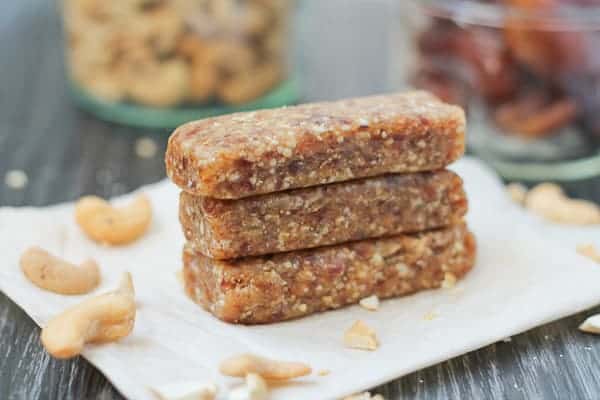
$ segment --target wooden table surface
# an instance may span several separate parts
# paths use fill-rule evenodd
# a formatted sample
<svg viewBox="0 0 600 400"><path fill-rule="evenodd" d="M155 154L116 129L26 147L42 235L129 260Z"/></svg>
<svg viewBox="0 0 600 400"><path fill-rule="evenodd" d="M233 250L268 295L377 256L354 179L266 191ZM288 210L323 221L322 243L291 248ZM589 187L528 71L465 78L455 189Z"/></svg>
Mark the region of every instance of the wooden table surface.
<svg viewBox="0 0 600 400"><path fill-rule="evenodd" d="M161 153L164 149L168 132L133 129L99 121L74 107L66 90L61 49L59 20L56 11L56 2L47 0L8 0L0 3L0 178L10 169L22 169L29 175L29 183L23 190L14 190L0 183L0 206L44 205L75 199L82 194L117 195L165 177ZM600 399L600 338L580 333L576 327L590 311L539 328L512 338L511 342L501 342L399 379L376 389L388 399L468 399L495 398L518 399ZM302 46L296 49L299 69L303 76L304 100L326 99L388 91L394 75L390 66L390 49L395 49L391 33L398 19L387 0L306 0L300 5L297 37ZM50 358L40 346L38 327L11 301L0 293L0 399L118 399L122 398L104 377L82 358L61 362ZM133 149L135 140L142 135L155 139L161 149L153 159L138 159ZM581 187L581 193L590 193L590 187Z"/></svg>

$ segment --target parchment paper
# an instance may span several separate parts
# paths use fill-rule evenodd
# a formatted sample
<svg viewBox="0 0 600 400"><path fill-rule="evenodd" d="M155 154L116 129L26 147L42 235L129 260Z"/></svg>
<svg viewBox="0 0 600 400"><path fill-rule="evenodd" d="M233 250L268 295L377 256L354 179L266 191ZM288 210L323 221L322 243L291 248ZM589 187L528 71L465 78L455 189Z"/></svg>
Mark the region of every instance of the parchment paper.
<svg viewBox="0 0 600 400"><path fill-rule="evenodd" d="M312 376L273 390L271 399L332 399L364 390L414 371L486 345L552 320L560 318L600 303L600 266L576 253L575 245L599 237L600 228L558 227L542 221L511 203L498 179L478 161L466 158L452 167L464 178L470 202L468 221L478 240L479 255L475 269L454 288L426 292L400 299L385 301L378 312L370 312L356 306L283 323L252 327L229 325L219 321L186 298L175 274L181 267L182 236L177 219L177 188L167 181L143 188L152 198L155 217L150 233L134 245L114 248L102 247L86 239L74 223L72 204L41 208L0 208L0 289L21 307L40 325L68 306L81 301L82 296L67 297L42 291L25 279L17 265L21 251L36 244L77 263L90 256L101 264L103 280L95 294L115 288L123 271L132 272L137 293L138 311L134 332L119 343L87 347L83 356L100 369L125 397L132 399L152 399L148 386L182 380L212 380L219 384L221 396L240 380L220 377L216 368L224 357L243 352L253 352L270 357L308 362L315 370L331 370L328 376ZM377 331L381 345L377 351L368 352L343 348L342 335L355 319L362 319Z"/></svg>

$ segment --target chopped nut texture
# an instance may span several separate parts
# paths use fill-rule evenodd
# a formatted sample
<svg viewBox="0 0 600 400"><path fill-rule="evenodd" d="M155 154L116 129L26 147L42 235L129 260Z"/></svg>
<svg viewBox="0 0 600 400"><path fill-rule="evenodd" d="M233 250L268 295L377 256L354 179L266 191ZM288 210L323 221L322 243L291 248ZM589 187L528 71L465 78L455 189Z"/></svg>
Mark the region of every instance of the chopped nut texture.
<svg viewBox="0 0 600 400"><path fill-rule="evenodd" d="M265 256L228 260L215 260L204 256L188 244L184 251L184 277L187 294L217 317L228 322L248 324L274 322L358 303L361 299L373 295L383 298L405 295L422 290L441 287L445 272L451 272L459 279L473 267L475 256L475 240L463 223L450 227L432 231L355 242L333 246Z"/></svg>
<svg viewBox="0 0 600 400"><path fill-rule="evenodd" d="M363 321L357 320L344 334L344 345L349 348L373 351L378 348L379 344L375 331L365 324Z"/></svg>
<svg viewBox="0 0 600 400"><path fill-rule="evenodd" d="M450 225L461 220L468 208L461 178L452 172L443 170L437 172L391 175L257 196L236 200L223 200L195 196L182 192L180 199L180 220L187 240L193 243L197 250L210 258L225 259L302 249L409 232L416 232Z"/></svg>
<svg viewBox="0 0 600 400"><path fill-rule="evenodd" d="M318 376L326 376L330 374L331 372L330 370L324 369L323 370L319 370L317 373Z"/></svg>
<svg viewBox="0 0 600 400"><path fill-rule="evenodd" d="M369 97L226 115L188 123L179 127L170 137L166 155L167 174L181 189L195 195L230 199L390 173L436 170L444 167L464 154L465 113L458 107L445 104L426 92L408 92L408 93Z"/></svg>
<svg viewBox="0 0 600 400"><path fill-rule="evenodd" d="M366 309L370 311L376 311L379 309L379 305L380 305L379 299L376 295L372 295L372 296L367 297L360 300L359 305Z"/></svg>
<svg viewBox="0 0 600 400"><path fill-rule="evenodd" d="M457 279L455 275L447 271L444 275L444 279L442 282L441 287L444 288L452 288L456 285Z"/></svg>
<svg viewBox="0 0 600 400"><path fill-rule="evenodd" d="M229 393L228 400L266 400L268 396L268 387L266 383L263 378L259 375L251 373L246 376L246 380L245 385L235 388Z"/></svg>

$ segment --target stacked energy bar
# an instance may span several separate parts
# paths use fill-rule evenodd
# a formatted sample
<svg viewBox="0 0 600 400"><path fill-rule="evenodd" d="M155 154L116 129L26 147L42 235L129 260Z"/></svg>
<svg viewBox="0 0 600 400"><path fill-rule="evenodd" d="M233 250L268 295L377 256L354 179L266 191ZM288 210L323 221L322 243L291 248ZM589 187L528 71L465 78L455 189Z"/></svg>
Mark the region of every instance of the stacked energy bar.
<svg viewBox="0 0 600 400"><path fill-rule="evenodd" d="M444 168L464 153L465 115L460 108L443 103L425 91L409 93L369 97L236 114L192 122L179 127L170 138L166 156L167 174L182 190L180 201L180 219L187 241L183 254L185 287L189 296L223 321L248 324L275 322L355 303L368 296L393 297L441 286L444 281L455 281L472 268L475 256L475 240L462 220L468 208L461 178Z"/></svg>

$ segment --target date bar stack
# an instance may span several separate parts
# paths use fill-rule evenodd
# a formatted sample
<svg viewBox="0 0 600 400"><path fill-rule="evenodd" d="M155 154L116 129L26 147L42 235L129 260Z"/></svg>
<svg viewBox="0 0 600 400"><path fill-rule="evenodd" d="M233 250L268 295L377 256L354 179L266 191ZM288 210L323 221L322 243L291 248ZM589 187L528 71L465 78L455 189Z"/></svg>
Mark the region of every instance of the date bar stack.
<svg viewBox="0 0 600 400"><path fill-rule="evenodd" d="M185 290L191 298L222 320L244 324L267 323L298 317L359 302L363 298L374 295L385 298L404 295L454 282L466 274L474 265L475 241L463 219L468 207L461 178L445 168L464 153L465 116L461 108L443 103L426 92L409 92L227 115L188 123L176 129L170 138L166 155L167 174L181 189L179 215L187 242L183 251Z"/></svg>

